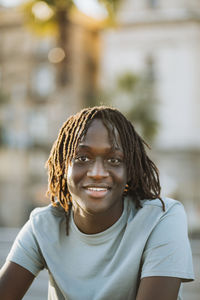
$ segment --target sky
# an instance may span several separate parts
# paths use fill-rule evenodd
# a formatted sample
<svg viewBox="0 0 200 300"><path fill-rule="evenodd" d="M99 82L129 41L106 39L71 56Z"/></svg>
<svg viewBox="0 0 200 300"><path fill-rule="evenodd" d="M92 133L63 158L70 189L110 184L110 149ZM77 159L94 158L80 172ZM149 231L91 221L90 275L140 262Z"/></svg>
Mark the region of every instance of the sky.
<svg viewBox="0 0 200 300"><path fill-rule="evenodd" d="M103 6L99 4L97 0L74 0L75 5L79 8L78 9L87 15L95 18L100 19L105 18L107 14L106 11L106 10ZM13 7L17 6L22 3L28 1L26 0L0 0L0 5L2 5L6 7Z"/></svg>
<svg viewBox="0 0 200 300"><path fill-rule="evenodd" d="M26 1L24 0L0 0L0 4L6 7L14 7Z"/></svg>

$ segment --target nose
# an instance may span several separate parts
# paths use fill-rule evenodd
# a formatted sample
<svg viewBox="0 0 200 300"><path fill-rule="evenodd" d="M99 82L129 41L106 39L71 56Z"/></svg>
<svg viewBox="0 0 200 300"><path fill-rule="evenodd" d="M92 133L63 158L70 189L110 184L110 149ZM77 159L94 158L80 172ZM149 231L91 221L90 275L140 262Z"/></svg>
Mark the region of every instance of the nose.
<svg viewBox="0 0 200 300"><path fill-rule="evenodd" d="M102 159L96 159L92 165L90 167L87 173L88 178L89 177L98 180L96 179L101 179L109 176L109 172L106 169L104 165L104 163Z"/></svg>

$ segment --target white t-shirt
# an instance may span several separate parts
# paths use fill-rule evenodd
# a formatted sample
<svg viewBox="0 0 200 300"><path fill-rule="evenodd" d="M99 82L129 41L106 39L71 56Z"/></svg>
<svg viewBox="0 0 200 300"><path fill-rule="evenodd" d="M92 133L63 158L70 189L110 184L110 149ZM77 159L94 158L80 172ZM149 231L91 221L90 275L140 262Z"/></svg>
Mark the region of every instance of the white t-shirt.
<svg viewBox="0 0 200 300"><path fill-rule="evenodd" d="M16 263L27 269L36 276L41 269L47 268L49 273L49 300L63 299L76 300L108 300L112 299L119 300L132 300L136 298L138 285L141 278L151 276L167 276L180 278L184 281L189 281L194 279L191 251L187 233L187 222L185 212L181 203L168 198L164 199L167 211L163 212L161 203L159 199L142 201L143 208L136 209L132 200L127 197L124 201L124 210L119 220L109 228L101 233L88 235L79 231L75 224L71 214L69 236L66 236L66 222L63 208L50 206L35 209L31 214L29 220L22 229L16 239L7 259ZM182 299L180 294L178 299Z"/></svg>

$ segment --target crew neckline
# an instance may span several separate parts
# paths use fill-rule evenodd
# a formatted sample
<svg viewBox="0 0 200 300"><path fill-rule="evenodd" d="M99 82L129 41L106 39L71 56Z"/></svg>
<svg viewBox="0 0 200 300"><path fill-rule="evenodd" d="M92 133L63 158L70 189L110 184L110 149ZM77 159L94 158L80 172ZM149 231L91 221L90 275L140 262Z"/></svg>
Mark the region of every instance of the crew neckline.
<svg viewBox="0 0 200 300"><path fill-rule="evenodd" d="M124 199L123 211L120 217L112 226L105 230L99 233L93 234L86 234L80 231L76 225L74 221L73 213L72 215L71 213L70 224L70 228L79 239L88 244L100 244L106 241L116 234L118 234L125 226L127 222L128 206L128 199Z"/></svg>

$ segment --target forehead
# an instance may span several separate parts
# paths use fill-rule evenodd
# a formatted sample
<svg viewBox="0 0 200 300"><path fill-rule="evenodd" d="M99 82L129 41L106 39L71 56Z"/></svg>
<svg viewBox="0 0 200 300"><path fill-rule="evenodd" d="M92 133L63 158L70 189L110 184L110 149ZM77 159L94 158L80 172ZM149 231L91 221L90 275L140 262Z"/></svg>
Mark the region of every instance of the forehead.
<svg viewBox="0 0 200 300"><path fill-rule="evenodd" d="M101 143L109 145L109 147L114 148L118 148L122 151L122 147L119 133L116 127L111 124L110 122L104 121L101 119L97 118L93 120L92 120L86 132L81 139L79 143L79 145L86 144L95 144L100 146Z"/></svg>

